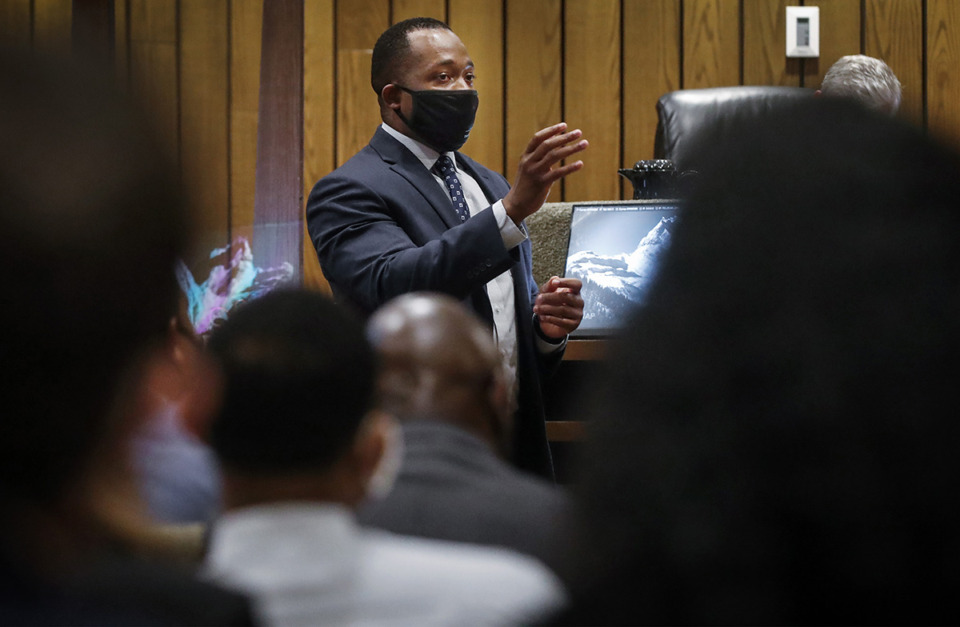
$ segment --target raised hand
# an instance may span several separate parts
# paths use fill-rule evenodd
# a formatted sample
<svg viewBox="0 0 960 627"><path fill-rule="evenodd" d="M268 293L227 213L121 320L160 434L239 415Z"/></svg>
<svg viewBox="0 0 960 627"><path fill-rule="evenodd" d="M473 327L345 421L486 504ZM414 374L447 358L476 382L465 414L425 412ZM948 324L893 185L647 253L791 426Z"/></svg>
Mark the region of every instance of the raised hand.
<svg viewBox="0 0 960 627"><path fill-rule="evenodd" d="M520 159L517 176L514 185L502 200L507 215L517 224L538 210L546 199L554 182L582 168L584 163L579 160L562 166L558 165L564 159L587 148L589 143L581 138L582 132L578 129L566 132L566 123L562 122L538 131L528 144Z"/></svg>

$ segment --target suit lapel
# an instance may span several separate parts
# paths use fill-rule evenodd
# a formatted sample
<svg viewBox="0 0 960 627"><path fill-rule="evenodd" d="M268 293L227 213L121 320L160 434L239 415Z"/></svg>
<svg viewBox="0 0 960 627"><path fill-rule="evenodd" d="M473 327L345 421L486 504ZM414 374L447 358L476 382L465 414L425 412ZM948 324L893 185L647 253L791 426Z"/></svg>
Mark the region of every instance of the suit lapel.
<svg viewBox="0 0 960 627"><path fill-rule="evenodd" d="M423 197L438 215L447 229L451 228L460 224L449 196L437 184L433 176L413 154L379 126L369 144L389 167L409 182L417 194ZM484 285L469 296L473 309L489 326L493 327L493 313ZM492 192L488 179L485 175L478 180L485 195L489 198ZM467 169L476 179L479 169L471 167ZM464 161L458 154L458 163L463 165Z"/></svg>
<svg viewBox="0 0 960 627"><path fill-rule="evenodd" d="M382 129L378 127L377 131L371 140L370 145L390 167L394 171L407 180L418 194L422 196L438 215L448 229L460 223L457 219L450 199L437 184L433 176L413 154Z"/></svg>

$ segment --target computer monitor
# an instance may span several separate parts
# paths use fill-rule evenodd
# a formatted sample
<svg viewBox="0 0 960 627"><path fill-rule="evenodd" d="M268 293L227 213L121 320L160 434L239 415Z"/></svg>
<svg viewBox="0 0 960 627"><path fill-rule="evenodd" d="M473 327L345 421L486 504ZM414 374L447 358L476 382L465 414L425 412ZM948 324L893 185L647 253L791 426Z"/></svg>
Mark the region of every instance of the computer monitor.
<svg viewBox="0 0 960 627"><path fill-rule="evenodd" d="M656 274L660 257L669 244L671 231L681 209L680 200L655 200L624 203L591 203L575 204L572 209L569 240L564 276L578 278L583 281L584 317L580 326L571 336L575 338L601 338L615 334L632 313L643 304L652 279Z"/></svg>

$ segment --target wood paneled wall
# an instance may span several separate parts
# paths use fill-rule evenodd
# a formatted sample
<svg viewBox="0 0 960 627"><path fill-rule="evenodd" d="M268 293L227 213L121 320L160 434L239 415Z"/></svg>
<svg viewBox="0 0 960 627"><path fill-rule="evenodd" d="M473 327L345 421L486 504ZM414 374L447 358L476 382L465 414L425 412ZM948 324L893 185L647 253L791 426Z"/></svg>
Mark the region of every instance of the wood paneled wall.
<svg viewBox="0 0 960 627"><path fill-rule="evenodd" d="M657 97L673 89L748 84L817 86L828 67L842 54L862 53L886 59L904 85L903 116L960 145L960 2L955 0L305 0L304 132L304 190L364 146L379 122L376 99L368 84L371 47L388 24L419 14L447 20L465 42L477 66L481 104L475 129L464 151L512 179L520 153L534 131L561 119L582 130L592 145L584 157L586 168L554 188L550 201L627 198L629 189L615 170L652 156ZM264 0L114 0L116 74L145 105L179 163L196 219L198 254L252 232L261 15ZM56 51L69 50L72 0L1 0L0 41ZM801 60L784 58L785 9L787 5L820 6L821 58ZM304 258L307 283L323 283L309 243Z"/></svg>

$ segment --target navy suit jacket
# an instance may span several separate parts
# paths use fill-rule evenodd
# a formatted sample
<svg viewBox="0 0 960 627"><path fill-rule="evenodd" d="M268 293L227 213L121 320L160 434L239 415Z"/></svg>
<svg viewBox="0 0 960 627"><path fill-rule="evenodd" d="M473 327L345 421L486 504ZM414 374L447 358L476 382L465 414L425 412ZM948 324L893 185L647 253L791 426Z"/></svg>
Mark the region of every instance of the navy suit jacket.
<svg viewBox="0 0 960 627"><path fill-rule="evenodd" d="M464 222L459 221L448 197L430 173L409 150L379 127L368 145L339 168L319 181L313 188L306 205L308 229L324 273L338 301L348 301L367 314L397 295L417 291L437 291L461 299L492 327L493 315L484 284L509 269L513 277L517 325L519 396L514 440L516 465L541 475L553 476L546 438L540 382L543 375L560 361L560 350L545 358L536 350L532 318L532 302L539 290L533 278L531 246L528 240L510 250L506 250L492 211L483 211ZM476 179L491 205L509 192L507 179L457 152L457 164Z"/></svg>

